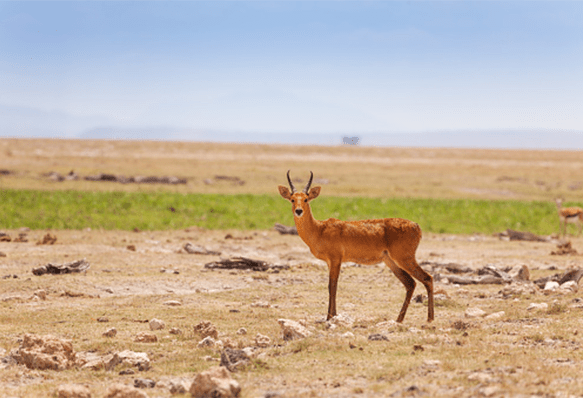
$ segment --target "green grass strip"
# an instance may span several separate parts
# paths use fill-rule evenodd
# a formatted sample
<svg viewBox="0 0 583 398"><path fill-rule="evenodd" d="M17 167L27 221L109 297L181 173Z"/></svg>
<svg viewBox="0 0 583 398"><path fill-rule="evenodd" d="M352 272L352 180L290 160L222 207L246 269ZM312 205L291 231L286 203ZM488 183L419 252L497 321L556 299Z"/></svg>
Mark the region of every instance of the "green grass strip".
<svg viewBox="0 0 583 398"><path fill-rule="evenodd" d="M290 203L275 195L239 195L155 193L9 190L1 190L0 195L0 229L13 229L24 227L35 229L82 229L87 228L113 230L131 230L135 228L146 230L182 229L194 225L209 229L269 229L277 222L287 225L293 225ZM323 197L312 202L313 213L318 220L333 217L346 220L393 217L405 218L418 222L425 232L463 234L500 232L508 228L540 234L549 234L558 231L558 219L554 203L546 202L428 199Z"/></svg>

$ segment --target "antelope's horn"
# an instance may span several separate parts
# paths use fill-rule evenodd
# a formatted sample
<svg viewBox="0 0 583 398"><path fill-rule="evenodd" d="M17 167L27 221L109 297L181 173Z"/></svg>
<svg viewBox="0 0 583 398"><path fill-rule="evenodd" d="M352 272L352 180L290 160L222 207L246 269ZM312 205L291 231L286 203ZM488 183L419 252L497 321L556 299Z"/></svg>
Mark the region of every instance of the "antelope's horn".
<svg viewBox="0 0 583 398"><path fill-rule="evenodd" d="M307 194L308 194L308 192L312 183L313 178L313 174L312 171L310 171L311 175L309 180L307 184L303 190L304 193Z"/></svg>
<svg viewBox="0 0 583 398"><path fill-rule="evenodd" d="M289 175L290 171L289 169L287 173L287 177L291 190L292 190L292 194L296 192L296 190L293 184Z"/></svg>

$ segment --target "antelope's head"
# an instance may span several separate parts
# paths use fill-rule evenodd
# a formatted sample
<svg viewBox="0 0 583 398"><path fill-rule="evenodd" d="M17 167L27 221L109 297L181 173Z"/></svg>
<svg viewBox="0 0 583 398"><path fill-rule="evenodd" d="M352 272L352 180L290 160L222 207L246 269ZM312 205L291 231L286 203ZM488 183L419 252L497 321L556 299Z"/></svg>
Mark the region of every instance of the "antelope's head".
<svg viewBox="0 0 583 398"><path fill-rule="evenodd" d="M280 185L278 187L280 195L285 199L290 201L292 204L292 210L295 218L298 218L305 214L310 212L309 202L319 196L321 187L317 186L310 189L313 177L312 171L309 181L302 191L297 192L290 178L288 169L287 176L288 182L291 190L284 186Z"/></svg>

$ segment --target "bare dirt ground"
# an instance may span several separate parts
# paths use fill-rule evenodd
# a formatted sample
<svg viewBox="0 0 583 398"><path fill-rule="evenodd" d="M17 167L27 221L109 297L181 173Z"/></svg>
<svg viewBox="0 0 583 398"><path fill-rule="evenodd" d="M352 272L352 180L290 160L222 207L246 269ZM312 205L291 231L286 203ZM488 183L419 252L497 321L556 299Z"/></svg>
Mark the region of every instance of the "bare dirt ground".
<svg viewBox="0 0 583 398"><path fill-rule="evenodd" d="M424 296L411 305L403 326L394 324L405 290L385 266L344 265L341 276L338 302L340 314L338 322L323 322L327 304L327 269L324 263L314 259L300 238L271 231L207 231L194 227L187 230L159 232L81 231L49 231L58 238L54 245L37 245L47 231L27 231L28 242L1 242L0 249L7 256L0 258L0 358L0 395L8 397L37 397L54 395L59 385L70 383L86 384L94 397L102 397L107 386L117 382L133 385L136 379L152 379L158 386L141 390L151 397L171 397L168 380L179 378L191 380L196 373L218 363L223 346L198 347L202 337L194 331L194 326L207 319L218 329L220 339L237 348L251 347L256 352L252 363L232 376L241 384L243 397L499 396L580 396L583 389L579 375L583 360L580 292L558 289L547 293L528 282L499 285L459 285L437 280L436 321L426 324L427 308ZM505 241L491 236L428 235L423 239L417 255L419 262L457 263L476 270L488 264L501 268L527 265L531 280L581 266L580 256L551 256L557 245L552 242ZM148 353L151 368L123 375L120 368L91 370L77 366L62 371L30 369L9 360L25 333L69 338L79 356L89 353L104 355L125 350ZM288 270L249 271L204 269L206 263L239 256L290 266ZM34 276L30 270L46 263L61 264L84 258L91 268L80 274ZM305 339L284 341L278 319L283 318L302 322L313 334ZM182 249L187 242L222 254L218 255L188 254ZM155 334L158 342L146 343L134 341L139 332ZM165 329L151 331L147 322L155 317L165 323ZM259 347L256 338L258 334L269 337L269 344ZM112 326L118 331L115 337L102 336ZM572 239L574 248L583 248L583 239ZM528 309L533 304L547 303L547 308ZM467 309L480 309L484 312L473 316ZM424 289L418 285L415 295L425 295ZM12 237L23 231L7 231ZM171 300L180 303L176 306L167 305ZM181 334L169 333L175 327Z"/></svg>

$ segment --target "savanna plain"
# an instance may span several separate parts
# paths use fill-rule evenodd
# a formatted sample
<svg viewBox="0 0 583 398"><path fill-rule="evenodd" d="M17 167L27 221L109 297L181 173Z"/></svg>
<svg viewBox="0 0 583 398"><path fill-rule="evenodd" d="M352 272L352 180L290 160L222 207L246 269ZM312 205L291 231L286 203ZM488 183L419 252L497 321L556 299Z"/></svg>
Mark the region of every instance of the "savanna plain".
<svg viewBox="0 0 583 398"><path fill-rule="evenodd" d="M228 348L246 355L228 374L240 387L240 397L583 397L581 370L583 363L583 301L576 282L568 288L544 289L533 282L582 268L583 239L571 224L566 238L559 237L559 221L554 198L563 197L565 206L583 206L583 152L546 151L227 144L174 142L0 139L0 241L0 266L0 397L110 396L113 384L136 388L127 394L151 397L190 396L188 390L196 375L220 364ZM296 186L303 186L312 170L315 185L322 186L321 196L311 203L315 217L347 219L401 217L418 222L424 232L416 259L435 279L435 321L427 323L427 295L419 283L403 324L395 324L406 290L385 265L343 264L338 287L338 316L326 322L328 270L326 264L316 259L297 235L280 234L273 224L294 225L290 205L277 195L277 185L285 185L288 168ZM31 335L68 341L72 350L65 364L50 370L25 359L23 344ZM31 270L47 264L67 264L84 259L91 266L80 273L34 275ZM260 270L214 268L210 265L242 257L269 265ZM506 229L535 233L541 240L510 240ZM291 337L283 333L282 320L298 323L301 331ZM64 385L84 386L83 395L64 395ZM504 275L485 284L480 269ZM119 360L128 351L141 359L137 362ZM172 176L176 179L141 179L136 176ZM557 247L569 241L571 251ZM520 277L507 277L520 269ZM458 283L462 277L475 283Z"/></svg>

